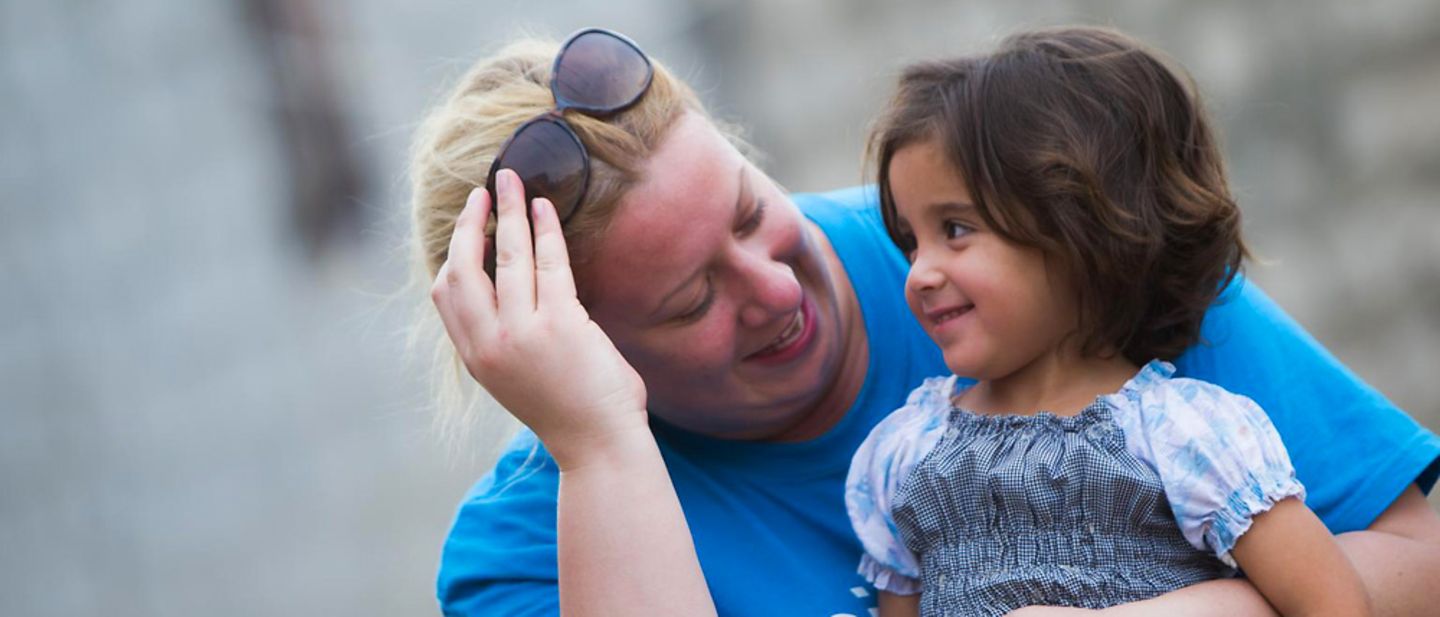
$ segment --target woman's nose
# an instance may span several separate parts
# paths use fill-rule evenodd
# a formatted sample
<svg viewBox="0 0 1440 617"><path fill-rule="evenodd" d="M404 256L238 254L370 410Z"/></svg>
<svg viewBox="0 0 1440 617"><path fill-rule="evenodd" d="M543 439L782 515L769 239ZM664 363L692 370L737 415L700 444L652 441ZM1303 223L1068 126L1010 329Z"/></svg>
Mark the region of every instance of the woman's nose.
<svg viewBox="0 0 1440 617"><path fill-rule="evenodd" d="M788 263L776 260L767 255L750 255L742 261L742 266L737 273L744 282L748 296L740 308L740 322L747 327L760 327L771 323L777 318L792 314L800 306L802 293L800 284L792 268Z"/></svg>

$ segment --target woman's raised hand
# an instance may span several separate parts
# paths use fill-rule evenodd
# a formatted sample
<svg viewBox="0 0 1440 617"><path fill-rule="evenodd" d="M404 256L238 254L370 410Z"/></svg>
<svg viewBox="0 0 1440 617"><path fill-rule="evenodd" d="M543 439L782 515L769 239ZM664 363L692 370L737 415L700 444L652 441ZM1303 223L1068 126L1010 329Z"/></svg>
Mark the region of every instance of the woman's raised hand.
<svg viewBox="0 0 1440 617"><path fill-rule="evenodd" d="M455 224L446 262L440 268L430 294L448 333L469 373L506 409L535 432L562 468L583 462L593 448L604 448L610 440L647 430L644 383L579 302L560 223L553 205L543 198L533 201L534 243L522 183L511 170L501 170L496 177L498 216L495 243L495 279L493 283L483 268L486 221L492 212L492 199L482 187L473 190Z"/></svg>

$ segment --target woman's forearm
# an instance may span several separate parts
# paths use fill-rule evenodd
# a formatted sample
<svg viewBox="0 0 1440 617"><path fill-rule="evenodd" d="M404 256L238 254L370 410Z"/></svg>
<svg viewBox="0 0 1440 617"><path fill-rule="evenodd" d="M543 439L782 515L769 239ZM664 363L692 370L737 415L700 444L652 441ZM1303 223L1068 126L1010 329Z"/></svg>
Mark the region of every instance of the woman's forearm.
<svg viewBox="0 0 1440 617"><path fill-rule="evenodd" d="M1440 544L1418 542L1412 539L1385 533L1366 530L1344 534L1337 538L1346 554L1358 571L1371 598L1375 617L1419 616L1428 615L1440 616L1440 602L1435 601L1440 587Z"/></svg>
<svg viewBox="0 0 1440 617"><path fill-rule="evenodd" d="M1342 549L1360 575L1369 594L1375 617L1410 616L1440 616L1440 602L1436 601L1440 583L1440 518L1413 484L1367 530L1342 534L1336 537Z"/></svg>
<svg viewBox="0 0 1440 617"><path fill-rule="evenodd" d="M1184 588L1147 600L1104 609L1099 613L1121 617L1139 617L1153 615L1165 615L1169 617L1212 617L1218 615L1241 617L1271 617L1278 615L1253 585L1243 579L1221 579L1204 582Z"/></svg>
<svg viewBox="0 0 1440 617"><path fill-rule="evenodd" d="M680 505L652 434L644 429L617 436L602 447L589 448L582 462L561 465L558 512L559 580L562 615L666 614L715 615L713 606Z"/></svg>

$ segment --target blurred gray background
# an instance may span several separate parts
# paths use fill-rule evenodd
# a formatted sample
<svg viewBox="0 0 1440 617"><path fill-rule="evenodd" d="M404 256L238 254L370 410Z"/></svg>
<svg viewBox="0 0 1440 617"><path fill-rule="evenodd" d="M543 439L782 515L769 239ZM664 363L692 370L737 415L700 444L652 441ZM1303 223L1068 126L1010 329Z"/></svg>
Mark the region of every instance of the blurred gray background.
<svg viewBox="0 0 1440 617"><path fill-rule="evenodd" d="M523 29L559 38L584 24L619 28L696 85L718 115L748 126L770 172L791 190L823 190L861 181L861 142L899 67L908 60L977 49L1016 28L1073 22L1116 25L1168 51L1196 75L1220 127L1252 244L1264 259L1250 273L1338 356L1433 430L1440 422L1440 38L1440 4L1430 0L1275 2L939 2L644 0L597 2L306 0L0 2L0 492L0 615L418 615L435 613L432 584L438 550L456 502L487 463L490 425L451 453L431 429L427 354L407 354L404 333L423 294L407 290L405 151L418 116L469 63Z"/></svg>

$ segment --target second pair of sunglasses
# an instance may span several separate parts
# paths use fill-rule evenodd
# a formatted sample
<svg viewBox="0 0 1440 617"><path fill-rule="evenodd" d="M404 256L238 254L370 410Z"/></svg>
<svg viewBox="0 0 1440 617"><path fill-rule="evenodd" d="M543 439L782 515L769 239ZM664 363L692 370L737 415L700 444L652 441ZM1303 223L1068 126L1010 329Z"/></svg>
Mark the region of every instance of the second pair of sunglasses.
<svg viewBox="0 0 1440 617"><path fill-rule="evenodd" d="M553 64L550 88L557 106L523 123L502 146L489 171L486 188L494 196L496 172L506 168L514 170L523 182L527 199L544 197L554 205L562 225L574 215L585 197L590 177L590 156L579 138L562 113L571 110L595 117L605 118L631 107L645 94L653 78L653 68L649 59L634 42L618 33L600 28L588 28L572 34L562 45Z"/></svg>

